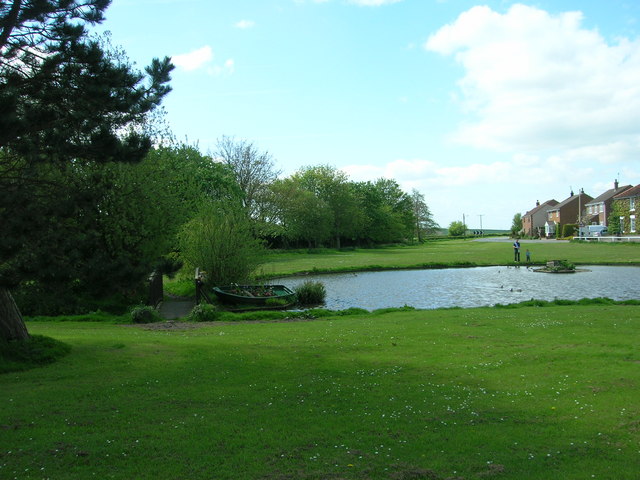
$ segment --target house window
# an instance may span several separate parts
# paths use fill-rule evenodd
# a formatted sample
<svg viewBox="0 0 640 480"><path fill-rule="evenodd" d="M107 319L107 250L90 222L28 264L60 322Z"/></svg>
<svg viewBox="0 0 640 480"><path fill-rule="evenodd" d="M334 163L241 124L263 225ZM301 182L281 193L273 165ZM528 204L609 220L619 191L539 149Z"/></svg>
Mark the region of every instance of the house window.
<svg viewBox="0 0 640 480"><path fill-rule="evenodd" d="M631 215L630 218L630 231L631 233L635 233L636 231L636 217L635 215Z"/></svg>
<svg viewBox="0 0 640 480"><path fill-rule="evenodd" d="M631 197L629 200L629 207L631 211L635 211L635 197Z"/></svg>
<svg viewBox="0 0 640 480"><path fill-rule="evenodd" d="M620 226L619 227L620 233L625 233L625 217L621 216L622 217L619 217Z"/></svg>

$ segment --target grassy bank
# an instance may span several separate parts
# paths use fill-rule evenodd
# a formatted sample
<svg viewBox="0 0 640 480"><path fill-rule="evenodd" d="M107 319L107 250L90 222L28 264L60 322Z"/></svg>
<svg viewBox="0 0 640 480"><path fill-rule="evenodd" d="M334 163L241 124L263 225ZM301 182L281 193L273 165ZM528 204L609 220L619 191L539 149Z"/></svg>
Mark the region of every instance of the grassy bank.
<svg viewBox="0 0 640 480"><path fill-rule="evenodd" d="M640 307L590 305L540 308L445 310L355 316L294 322L220 324L187 330L157 329L106 324L29 322L29 331L70 343L73 351L53 366L0 376L0 478L66 478L371 479L533 479L636 478L640 457L639 356L636 344Z"/></svg>
<svg viewBox="0 0 640 480"><path fill-rule="evenodd" d="M470 240L448 240L428 242L422 245L369 249L360 249L344 251L329 250L313 253L304 251L275 253L269 256L267 262L261 269L260 273L265 276L274 276L313 271L326 272L349 271L356 270L431 267L493 265L506 265L513 264L513 250L510 242L482 242ZM576 264L640 264L640 243L604 244L581 242L559 242L551 240L543 243L533 243L522 240L521 245L521 257L524 262L526 248L532 252L532 261L537 264L544 264L547 260L566 259Z"/></svg>

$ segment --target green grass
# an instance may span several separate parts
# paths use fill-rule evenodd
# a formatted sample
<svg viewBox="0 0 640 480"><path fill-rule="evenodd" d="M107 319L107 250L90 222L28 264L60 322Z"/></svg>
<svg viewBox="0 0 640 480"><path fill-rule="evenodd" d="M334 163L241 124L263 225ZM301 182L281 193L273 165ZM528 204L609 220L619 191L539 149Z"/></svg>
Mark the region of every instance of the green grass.
<svg viewBox="0 0 640 480"><path fill-rule="evenodd" d="M261 323L225 323L183 330L149 330L144 327L100 323L28 322L30 333L53 337L72 346L71 353L53 365L0 377L0 478L231 479L511 479L636 479L640 460L640 355L637 348L639 306L588 305L565 307L490 308L400 312L331 317L309 321Z"/></svg>
<svg viewBox="0 0 640 480"><path fill-rule="evenodd" d="M358 249L350 251L326 250L319 253L293 252L274 253L269 256L267 263L262 266L259 273L264 276L275 276L306 272L328 272L404 268L492 265L513 265L513 250L510 242L482 242L470 240L429 241L423 245L369 249ZM560 242L551 240L543 243L531 243L521 240L522 259L527 248L531 251L533 262L540 265L549 260L565 259L575 264L640 264L640 242L616 244L612 243Z"/></svg>
<svg viewBox="0 0 640 480"><path fill-rule="evenodd" d="M25 370L52 363L63 357L69 353L70 347L64 343L51 338L39 335L32 335L26 341L8 341L0 340L0 374L15 371Z"/></svg>

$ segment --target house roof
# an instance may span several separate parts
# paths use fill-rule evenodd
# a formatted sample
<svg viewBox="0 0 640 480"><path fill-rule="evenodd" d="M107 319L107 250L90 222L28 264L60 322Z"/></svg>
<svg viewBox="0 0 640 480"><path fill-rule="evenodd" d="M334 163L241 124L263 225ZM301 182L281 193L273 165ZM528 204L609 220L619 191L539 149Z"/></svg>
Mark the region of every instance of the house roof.
<svg viewBox="0 0 640 480"><path fill-rule="evenodd" d="M539 205L538 205L524 214L524 216L529 216L533 215L539 211L548 209L546 207L558 205L556 204L560 203L554 199L550 199Z"/></svg>
<svg viewBox="0 0 640 480"><path fill-rule="evenodd" d="M583 193L579 193L571 196L559 203L552 208L547 209L547 211L554 211L559 210L563 207L574 202L574 201L578 201L579 197L583 196L583 199L586 199L585 206L587 201L588 202L589 202L593 199L587 194Z"/></svg>
<svg viewBox="0 0 640 480"><path fill-rule="evenodd" d="M635 187L628 188L628 189L614 196L614 199L628 198L631 197L640 196L640 185L636 185Z"/></svg>
<svg viewBox="0 0 640 480"><path fill-rule="evenodd" d="M613 188L608 190L586 204L584 205L590 205L602 203L610 199L618 194L624 193L627 189L631 188L631 185L626 185L617 188Z"/></svg>

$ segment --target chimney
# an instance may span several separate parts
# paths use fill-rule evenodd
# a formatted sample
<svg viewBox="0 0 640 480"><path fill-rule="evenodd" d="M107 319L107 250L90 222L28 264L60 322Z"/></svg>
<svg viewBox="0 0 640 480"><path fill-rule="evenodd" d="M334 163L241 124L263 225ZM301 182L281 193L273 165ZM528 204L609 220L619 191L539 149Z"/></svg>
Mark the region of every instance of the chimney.
<svg viewBox="0 0 640 480"><path fill-rule="evenodd" d="M572 188L570 192L570 197L573 197L574 196L574 192Z"/></svg>
<svg viewBox="0 0 640 480"><path fill-rule="evenodd" d="M616 178L614 181L614 190L616 190L617 192L619 185L618 181Z"/></svg>
<svg viewBox="0 0 640 480"><path fill-rule="evenodd" d="M536 206L540 206L540 204L539 200L536 200Z"/></svg>

